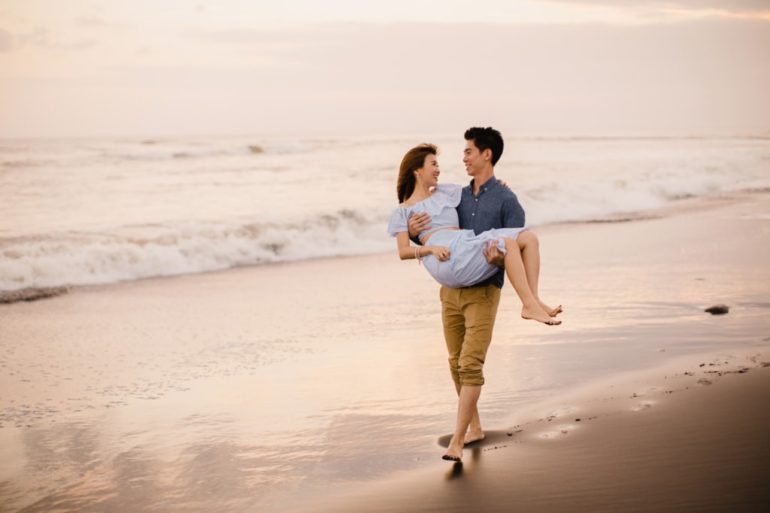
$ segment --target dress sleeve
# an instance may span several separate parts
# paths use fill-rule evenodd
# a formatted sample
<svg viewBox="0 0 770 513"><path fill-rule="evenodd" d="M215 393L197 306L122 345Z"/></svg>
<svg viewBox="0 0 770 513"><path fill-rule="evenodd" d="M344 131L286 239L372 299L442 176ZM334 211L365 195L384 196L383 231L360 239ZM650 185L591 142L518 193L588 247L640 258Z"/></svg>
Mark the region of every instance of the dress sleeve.
<svg viewBox="0 0 770 513"><path fill-rule="evenodd" d="M387 230L390 235L394 237L401 232L408 232L407 218L407 214L406 209L402 208L396 208L393 212L391 216Z"/></svg>
<svg viewBox="0 0 770 513"><path fill-rule="evenodd" d="M442 193L446 198L448 204L453 207L457 207L461 201L462 195L462 190L463 186L458 184L438 184L438 191Z"/></svg>

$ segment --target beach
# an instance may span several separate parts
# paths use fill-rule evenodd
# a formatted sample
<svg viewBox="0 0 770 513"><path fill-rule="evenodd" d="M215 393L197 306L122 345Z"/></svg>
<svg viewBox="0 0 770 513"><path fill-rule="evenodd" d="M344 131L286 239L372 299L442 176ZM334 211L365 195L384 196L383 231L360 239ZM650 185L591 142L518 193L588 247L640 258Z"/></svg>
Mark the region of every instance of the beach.
<svg viewBox="0 0 770 513"><path fill-rule="evenodd" d="M761 437L769 429L770 349L770 193L765 189L681 201L652 215L547 225L538 229L543 255L541 295L546 302L564 304L563 326L551 327L518 318L519 302L510 286L505 287L485 371L487 381L479 405L489 440L465 451L462 469L439 459L453 423L456 403L447 368L436 285L418 264L399 261L395 252L282 263L73 289L58 297L0 306L0 499L3 511L414 511L765 511L770 503L765 485L770 459ZM727 315L709 315L703 309L722 302L731 308Z"/></svg>

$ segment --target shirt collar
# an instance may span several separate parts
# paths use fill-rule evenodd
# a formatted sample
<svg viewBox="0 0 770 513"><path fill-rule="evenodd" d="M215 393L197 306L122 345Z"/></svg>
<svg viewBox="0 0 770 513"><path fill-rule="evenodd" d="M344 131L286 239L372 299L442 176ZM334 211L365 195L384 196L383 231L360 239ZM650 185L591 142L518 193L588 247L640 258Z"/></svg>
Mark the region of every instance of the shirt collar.
<svg viewBox="0 0 770 513"><path fill-rule="evenodd" d="M496 185L497 185L498 181L494 175L488 180L480 187L479 194L480 195ZM472 179L469 184L468 188L472 195L473 193L473 188L475 179Z"/></svg>

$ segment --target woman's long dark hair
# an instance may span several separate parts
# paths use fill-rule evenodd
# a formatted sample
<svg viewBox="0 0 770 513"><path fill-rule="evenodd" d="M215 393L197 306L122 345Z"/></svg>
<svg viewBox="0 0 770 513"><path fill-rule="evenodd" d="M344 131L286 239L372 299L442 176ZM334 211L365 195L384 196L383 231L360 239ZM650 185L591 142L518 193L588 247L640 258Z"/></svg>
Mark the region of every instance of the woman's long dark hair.
<svg viewBox="0 0 770 513"><path fill-rule="evenodd" d="M416 183L416 178L414 172L424 166L425 160L428 155L437 155L438 151L437 146L427 143L423 143L409 150L404 156L401 162L397 183L397 194L399 202L403 202L413 194Z"/></svg>

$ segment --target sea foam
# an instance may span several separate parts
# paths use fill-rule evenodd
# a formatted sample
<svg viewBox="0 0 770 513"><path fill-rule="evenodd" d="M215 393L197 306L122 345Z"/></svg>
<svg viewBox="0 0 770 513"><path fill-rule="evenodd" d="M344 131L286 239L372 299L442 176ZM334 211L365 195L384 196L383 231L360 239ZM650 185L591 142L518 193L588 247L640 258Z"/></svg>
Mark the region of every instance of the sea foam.
<svg viewBox="0 0 770 513"><path fill-rule="evenodd" d="M237 225L221 223L205 223L156 226L132 226L119 229L108 235L100 233L65 233L0 240L0 290L6 291L34 287L50 287L66 285L95 285L153 277L199 273L246 265L254 265L335 256L376 253L391 248L391 242L382 235L384 219L370 219L358 213L344 209L335 213L311 218L299 223L275 224L252 223Z"/></svg>
<svg viewBox="0 0 770 513"><path fill-rule="evenodd" d="M254 137L0 141L0 291L111 283L153 277L197 273L244 266L394 250L394 244L385 231L389 215L396 205L395 184L400 158L409 147L429 139L440 147L441 182L469 183L461 161L463 142L460 137L403 137L336 138ZM533 139L506 139L506 150L494 173L516 193L527 214L528 226L565 222L606 221L646 217L685 198L711 197L742 190L764 193L770 188L770 140L761 138L704 139Z"/></svg>

